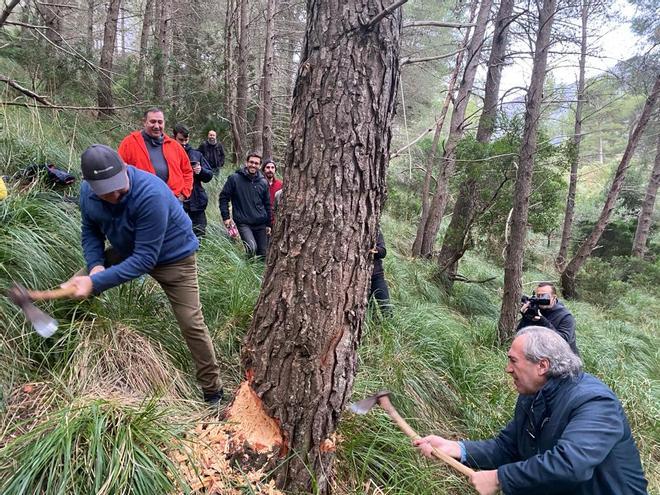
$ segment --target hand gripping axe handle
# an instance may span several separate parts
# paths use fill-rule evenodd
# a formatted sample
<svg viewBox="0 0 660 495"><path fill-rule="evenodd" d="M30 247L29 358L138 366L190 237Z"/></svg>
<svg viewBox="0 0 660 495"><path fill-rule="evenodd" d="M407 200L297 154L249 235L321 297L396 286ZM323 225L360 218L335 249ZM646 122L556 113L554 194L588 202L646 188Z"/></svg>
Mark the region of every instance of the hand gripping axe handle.
<svg viewBox="0 0 660 495"><path fill-rule="evenodd" d="M407 436L414 440L421 438L417 433L398 413L392 404L389 397L390 391L381 391L350 406L351 411L357 414L366 414L377 404L382 408ZM435 457L451 467L455 470L469 478L476 472L447 454L431 446L432 453Z"/></svg>

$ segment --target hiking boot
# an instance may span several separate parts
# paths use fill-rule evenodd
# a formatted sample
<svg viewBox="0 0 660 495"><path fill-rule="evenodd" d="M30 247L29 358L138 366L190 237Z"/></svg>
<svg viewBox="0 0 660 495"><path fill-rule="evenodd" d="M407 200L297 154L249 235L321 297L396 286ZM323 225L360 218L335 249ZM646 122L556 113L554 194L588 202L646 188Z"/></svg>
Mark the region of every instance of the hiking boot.
<svg viewBox="0 0 660 495"><path fill-rule="evenodd" d="M224 396L224 393L222 388L220 388L217 392L213 393L204 393L204 400L208 405L213 406L217 406L222 400Z"/></svg>

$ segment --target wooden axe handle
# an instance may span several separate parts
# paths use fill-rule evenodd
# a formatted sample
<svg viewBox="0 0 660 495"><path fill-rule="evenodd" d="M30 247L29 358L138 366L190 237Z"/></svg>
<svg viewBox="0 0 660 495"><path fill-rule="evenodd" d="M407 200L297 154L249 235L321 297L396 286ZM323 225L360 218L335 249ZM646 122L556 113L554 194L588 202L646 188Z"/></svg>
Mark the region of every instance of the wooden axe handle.
<svg viewBox="0 0 660 495"><path fill-rule="evenodd" d="M387 396L386 395L378 398L378 403L407 436L414 440L420 438L420 437L398 413ZM469 478L476 472L447 454L433 447L432 448L432 454L437 458L457 471Z"/></svg>
<svg viewBox="0 0 660 495"><path fill-rule="evenodd" d="M40 291L28 291L28 294L31 299L35 301L40 300L51 300L69 297L73 295L76 290L76 286L65 288L60 288L52 290Z"/></svg>

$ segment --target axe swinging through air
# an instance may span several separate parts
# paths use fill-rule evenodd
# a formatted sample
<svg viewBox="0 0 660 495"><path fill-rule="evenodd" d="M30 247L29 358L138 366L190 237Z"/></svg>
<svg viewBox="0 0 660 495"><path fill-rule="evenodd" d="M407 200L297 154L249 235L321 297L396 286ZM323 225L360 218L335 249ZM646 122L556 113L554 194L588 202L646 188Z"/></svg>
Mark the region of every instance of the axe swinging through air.
<svg viewBox="0 0 660 495"><path fill-rule="evenodd" d="M9 290L7 295L12 302L21 308L26 318L32 325L36 332L43 337L47 338L53 335L58 327L58 322L49 315L35 306L34 301L59 299L72 296L77 289L73 286L65 289L61 288L53 290L43 291L29 291L20 285L14 284Z"/></svg>
<svg viewBox="0 0 660 495"><path fill-rule="evenodd" d="M392 404L389 397L390 391L382 391L377 393L351 405L350 410L357 414L366 414L377 404L382 408L407 436L414 440L421 438L398 413ZM474 471L447 454L437 449L432 447L432 453L435 457L465 476L470 477L474 474Z"/></svg>

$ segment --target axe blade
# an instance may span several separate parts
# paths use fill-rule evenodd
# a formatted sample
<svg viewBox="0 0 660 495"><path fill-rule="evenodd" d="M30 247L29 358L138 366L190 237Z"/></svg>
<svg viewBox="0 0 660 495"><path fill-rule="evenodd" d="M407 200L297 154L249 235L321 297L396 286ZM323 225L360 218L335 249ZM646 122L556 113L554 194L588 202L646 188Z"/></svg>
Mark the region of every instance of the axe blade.
<svg viewBox="0 0 660 495"><path fill-rule="evenodd" d="M51 337L57 330L58 326L58 322L53 318L35 306L26 289L18 284L14 284L14 286L9 290L7 295L12 302L21 308L26 318L32 325L35 331L44 338Z"/></svg>
<svg viewBox="0 0 660 495"><path fill-rule="evenodd" d="M384 390L379 392L357 402L351 404L349 408L353 413L363 415L368 413L377 403L379 398L384 396L388 396L391 392Z"/></svg>

